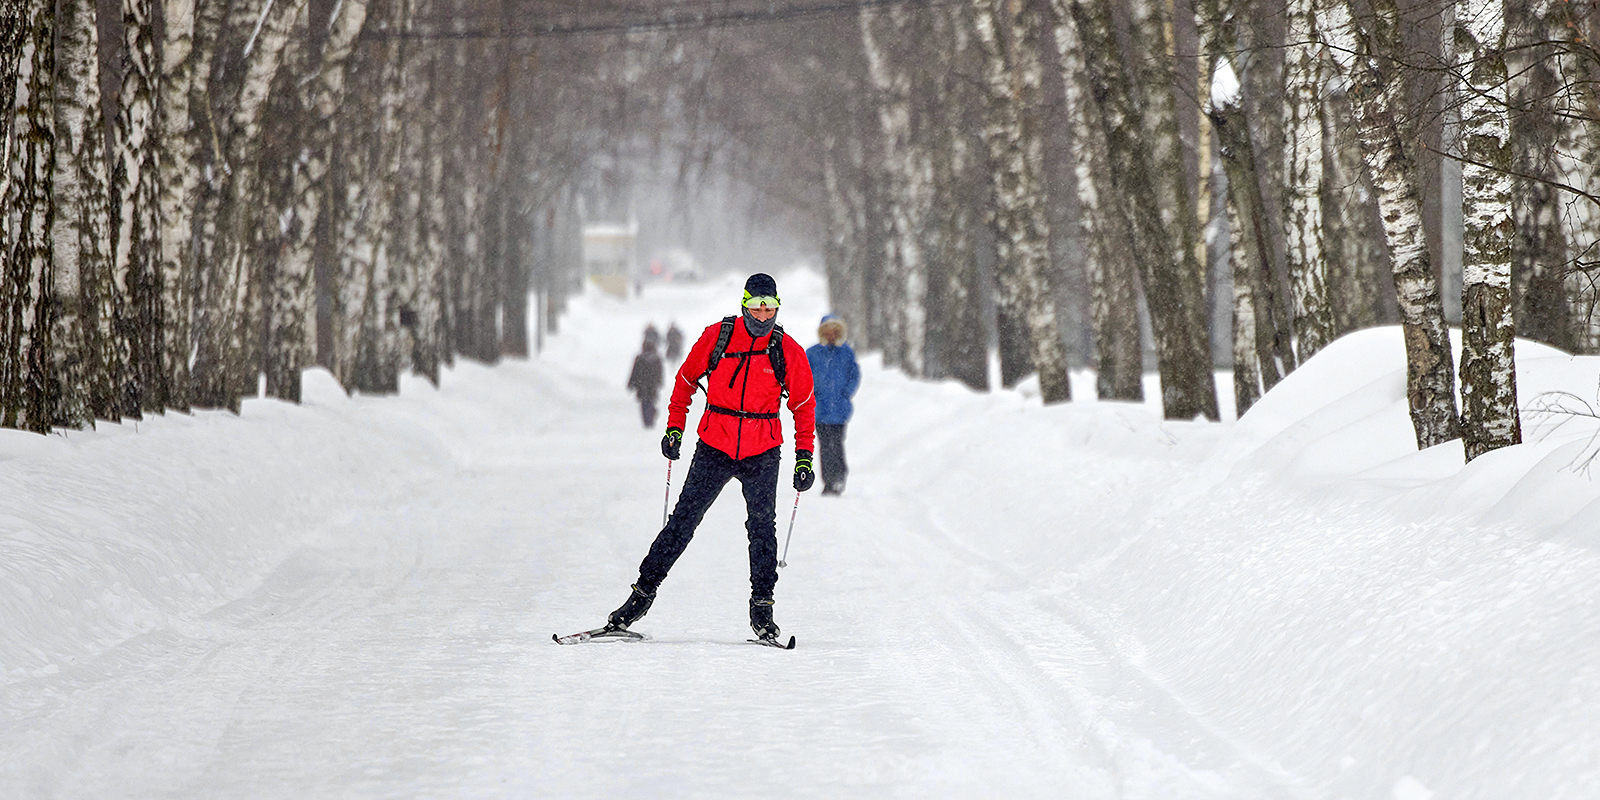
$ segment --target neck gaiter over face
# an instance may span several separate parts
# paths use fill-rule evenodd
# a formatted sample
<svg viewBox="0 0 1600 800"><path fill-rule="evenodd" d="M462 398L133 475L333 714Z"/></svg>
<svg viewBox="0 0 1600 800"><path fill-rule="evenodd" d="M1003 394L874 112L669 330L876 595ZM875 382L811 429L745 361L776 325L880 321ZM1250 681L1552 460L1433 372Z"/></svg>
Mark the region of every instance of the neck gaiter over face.
<svg viewBox="0 0 1600 800"><path fill-rule="evenodd" d="M764 322L756 319L751 314L749 309L742 309L743 322L748 333L754 338L758 339L769 334L776 323L776 315Z"/></svg>

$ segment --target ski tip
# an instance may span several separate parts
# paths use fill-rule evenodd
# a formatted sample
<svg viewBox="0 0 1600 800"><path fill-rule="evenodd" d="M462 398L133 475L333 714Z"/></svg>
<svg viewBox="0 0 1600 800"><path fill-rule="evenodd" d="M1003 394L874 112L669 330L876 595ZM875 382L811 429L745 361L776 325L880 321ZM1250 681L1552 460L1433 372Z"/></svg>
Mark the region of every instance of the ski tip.
<svg viewBox="0 0 1600 800"><path fill-rule="evenodd" d="M789 650L795 649L796 645L796 637L792 635L789 639L787 644L784 649Z"/></svg>

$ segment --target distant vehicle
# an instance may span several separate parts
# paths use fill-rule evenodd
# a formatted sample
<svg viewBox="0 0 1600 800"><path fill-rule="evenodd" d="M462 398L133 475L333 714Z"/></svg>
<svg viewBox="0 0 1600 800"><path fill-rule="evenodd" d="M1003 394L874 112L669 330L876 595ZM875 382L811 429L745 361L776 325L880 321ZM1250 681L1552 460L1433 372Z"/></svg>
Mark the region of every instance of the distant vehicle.
<svg viewBox="0 0 1600 800"><path fill-rule="evenodd" d="M659 252L650 258L646 270L648 279L666 282L693 282L701 280L703 276L691 253L684 248L670 248Z"/></svg>

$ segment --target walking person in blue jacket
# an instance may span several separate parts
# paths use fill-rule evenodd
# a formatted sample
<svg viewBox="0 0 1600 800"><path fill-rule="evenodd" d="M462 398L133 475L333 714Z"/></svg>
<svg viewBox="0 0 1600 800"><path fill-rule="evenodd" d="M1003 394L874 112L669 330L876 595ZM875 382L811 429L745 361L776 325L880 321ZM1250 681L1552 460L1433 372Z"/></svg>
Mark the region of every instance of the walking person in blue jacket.
<svg viewBox="0 0 1600 800"><path fill-rule="evenodd" d="M846 326L840 317L830 314L823 317L817 333L821 341L806 350L813 375L816 395L816 431L819 448L819 463L824 495L839 495L844 491L848 470L844 447L846 426L853 412L852 398L860 385L860 371L853 349L845 342Z"/></svg>

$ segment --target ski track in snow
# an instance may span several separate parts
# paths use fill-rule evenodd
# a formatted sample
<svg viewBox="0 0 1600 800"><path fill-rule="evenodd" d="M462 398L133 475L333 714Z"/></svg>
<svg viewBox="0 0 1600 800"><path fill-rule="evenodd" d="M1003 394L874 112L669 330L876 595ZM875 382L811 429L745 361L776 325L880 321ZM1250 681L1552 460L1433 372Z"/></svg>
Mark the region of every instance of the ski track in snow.
<svg viewBox="0 0 1600 800"><path fill-rule="evenodd" d="M1429 791L1411 775L1326 772L1340 740L1303 721L1338 716L1337 696L1319 717L1290 696L1277 716L1252 708L1251 682L1292 693L1270 666L1281 658L1317 660L1293 631L1233 632L1203 591L1253 567L1252 547L1327 549L1309 561L1359 573L1363 551L1383 547L1392 513L1339 496L1312 498L1246 480L1214 492L1221 477L1197 469L1220 435L1218 426L1169 424L1153 446L1147 408L1104 403L1091 412L916 383L871 365L849 436L852 476L843 498L804 494L777 594L776 619L800 644L789 653L747 644L747 564L740 493L726 488L638 629L653 639L556 647L549 637L596 626L624 598L660 522L665 463L621 383L644 322L676 319L690 341L737 297L737 282L656 289L629 303L584 296L539 360L454 368L437 391L409 378L399 398L346 398L312 375L304 408L247 404L244 418L178 417L147 422L149 446L178 442L140 462L139 442L118 432L74 435L75 452L92 465L101 445L136 461L144 481L193 481L193 508L170 508L166 520L232 566L162 600L122 586L131 621L93 635L144 631L102 648L71 632L0 649L55 658L52 666L0 675L0 797L830 797L1319 798ZM289 479L296 457L261 449L262 469L219 478L198 475L201 452L247 424L254 412L270 417L254 435L346 414L361 425L324 451L305 446L300 484ZM216 486L244 487L264 476L295 487L294 514L270 520L270 504L203 511ZM823 310L821 281L803 273L785 280L785 322L801 342ZM1320 589L1308 576L1266 572L1241 591L1282 593L1287 604L1356 586L1355 577ZM247 559L202 532L219 525L273 532ZM977 448L959 459L929 457L981 438L1003 443L1022 435L1028 446ZM60 513L117 526L115 508L70 503ZM1163 586L1139 581L1222 570L1216 582ZM36 520L17 517L17 543L51 536ZM1204 657L1247 668L1222 675L1183 666ZM1122 609L1081 599L1090 590L1147 605ZM778 497L780 548L793 496L784 477ZM1255 652L1242 643L1247 635L1288 637ZM1366 758L1390 744L1377 736L1350 751ZM69 579L74 568L40 554L38 564ZM1349 530L1306 543L1334 517ZM1323 625L1337 627L1345 606L1329 600ZM165 564L128 543L130 563ZM217 577L258 576L238 591ZM107 475L83 468L84 493ZM674 495L689 467L687 457L673 469ZM1192 533L1235 526L1234 539ZM85 550L80 568L110 557ZM77 475L68 459L50 468Z"/></svg>

